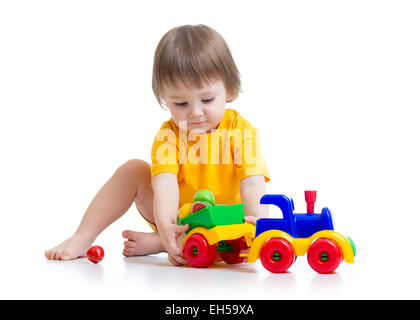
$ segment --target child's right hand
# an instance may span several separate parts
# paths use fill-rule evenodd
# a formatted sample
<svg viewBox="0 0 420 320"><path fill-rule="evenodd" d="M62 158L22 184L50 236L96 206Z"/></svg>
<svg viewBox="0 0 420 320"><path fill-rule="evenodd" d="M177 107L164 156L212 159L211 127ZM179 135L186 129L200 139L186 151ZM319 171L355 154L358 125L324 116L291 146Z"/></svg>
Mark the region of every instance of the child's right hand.
<svg viewBox="0 0 420 320"><path fill-rule="evenodd" d="M189 228L188 224L182 226L172 223L166 225L159 228L159 233L161 237L162 242L168 253L168 258L171 263L175 265L181 265L188 264L184 257L182 247L183 241L186 235L185 233Z"/></svg>

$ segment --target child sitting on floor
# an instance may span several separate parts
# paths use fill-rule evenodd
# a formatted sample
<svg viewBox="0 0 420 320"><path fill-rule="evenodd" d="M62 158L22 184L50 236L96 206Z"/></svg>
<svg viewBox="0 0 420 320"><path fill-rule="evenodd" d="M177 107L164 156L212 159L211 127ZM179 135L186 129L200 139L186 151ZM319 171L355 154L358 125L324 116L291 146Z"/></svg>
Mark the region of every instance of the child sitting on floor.
<svg viewBox="0 0 420 320"><path fill-rule="evenodd" d="M114 174L99 191L87 209L74 235L57 246L44 252L47 259L70 260L85 256L86 251L103 230L123 215L134 203L140 213L155 232L149 233L125 230L122 234L125 239L123 254L129 256L167 252L169 261L175 265L186 264L180 243L188 227L176 225L177 210L186 203L191 202L196 191L203 189L212 190L218 204L230 204L243 203L247 222L255 223L256 218L268 217L268 209L258 203L266 191L265 183L270 179L260 148L257 130L235 110L225 108L226 103L232 101L238 96L240 88L240 75L225 40L213 29L203 25L185 25L173 29L166 33L160 41L155 52L152 83L153 90L160 105L165 105L170 111L171 119L163 123L155 138L152 148L151 163L141 160L129 160L118 168Z"/></svg>

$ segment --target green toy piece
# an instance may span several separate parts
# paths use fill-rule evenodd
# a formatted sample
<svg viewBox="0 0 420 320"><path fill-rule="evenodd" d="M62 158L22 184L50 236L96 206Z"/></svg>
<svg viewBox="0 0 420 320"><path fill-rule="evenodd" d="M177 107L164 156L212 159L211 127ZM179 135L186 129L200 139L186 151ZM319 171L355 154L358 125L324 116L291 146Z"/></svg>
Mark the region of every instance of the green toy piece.
<svg viewBox="0 0 420 320"><path fill-rule="evenodd" d="M194 197L192 207L192 213L181 219L177 219L177 224L183 225L190 224L187 233L194 228L199 227L203 227L210 229L216 226L238 224L244 223L245 212L244 214L244 204L224 205L215 205L215 199L214 195L210 190L202 189L197 191Z"/></svg>
<svg viewBox="0 0 420 320"><path fill-rule="evenodd" d="M240 224L244 223L244 219L245 215L243 207L244 207L244 204L236 204L232 205L221 205L209 206L205 207L200 210L189 215L179 220L179 224L184 225L189 223L189 228L187 231L187 233L194 228L199 227L204 227L210 229L216 226L225 225Z"/></svg>
<svg viewBox="0 0 420 320"><path fill-rule="evenodd" d="M197 191L193 199L193 202L206 202L213 206L215 205L215 199L214 195L210 190L202 189Z"/></svg>

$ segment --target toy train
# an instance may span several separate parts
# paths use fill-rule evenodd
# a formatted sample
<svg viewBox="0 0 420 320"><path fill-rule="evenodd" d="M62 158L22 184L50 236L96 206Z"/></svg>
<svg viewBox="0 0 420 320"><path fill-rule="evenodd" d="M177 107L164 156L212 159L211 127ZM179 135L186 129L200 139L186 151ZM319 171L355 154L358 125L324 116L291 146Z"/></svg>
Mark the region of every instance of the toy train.
<svg viewBox="0 0 420 320"><path fill-rule="evenodd" d="M214 195L208 190L199 190L196 194L192 203L184 205L178 212L178 224L189 224L183 248L184 255L188 263L194 267L207 267L214 263L218 255L228 264L236 264L246 261L252 264L259 258L263 266L269 271L275 273L285 273L295 261L297 256L307 255L307 260L312 269L319 273L333 273L343 260L348 263L353 263L356 255L356 246L350 237L346 237L334 231L332 215L328 208L323 208L321 213L314 213L314 204L316 200L316 191L305 191L305 199L307 203L307 213L294 213L294 204L292 199L284 195L270 194L265 195L260 199L260 204L274 204L281 209L284 218L264 218L258 219L255 226L249 223L244 222L244 204L224 205L216 205Z"/></svg>

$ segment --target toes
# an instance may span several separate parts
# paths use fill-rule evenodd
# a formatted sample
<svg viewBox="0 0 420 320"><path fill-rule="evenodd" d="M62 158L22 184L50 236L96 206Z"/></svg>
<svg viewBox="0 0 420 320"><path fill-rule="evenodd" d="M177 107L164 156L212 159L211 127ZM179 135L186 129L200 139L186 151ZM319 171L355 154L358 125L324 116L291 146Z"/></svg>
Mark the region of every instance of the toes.
<svg viewBox="0 0 420 320"><path fill-rule="evenodd" d="M67 251L63 250L60 254L60 258L58 259L65 261L67 261L73 259L73 256L69 253Z"/></svg>
<svg viewBox="0 0 420 320"><path fill-rule="evenodd" d="M45 252L45 257L49 260L58 260L60 256L61 252L61 250L54 249L50 249Z"/></svg>
<svg viewBox="0 0 420 320"><path fill-rule="evenodd" d="M50 249L46 251L45 252L45 257L49 260L53 260L51 258L51 254L52 250Z"/></svg>
<svg viewBox="0 0 420 320"><path fill-rule="evenodd" d="M128 239L133 239L133 236L134 232L129 230L124 230L122 233L123 238Z"/></svg>
<svg viewBox="0 0 420 320"><path fill-rule="evenodd" d="M53 259L56 260L61 260L61 257L63 250L61 249L57 250L54 252L53 258L54 257Z"/></svg>
<svg viewBox="0 0 420 320"><path fill-rule="evenodd" d="M134 249L132 248L126 248L128 247L124 248L123 253L123 255L128 257L133 255L134 253Z"/></svg>
<svg viewBox="0 0 420 320"><path fill-rule="evenodd" d="M136 242L131 240L126 240L128 241L124 241L124 246L123 255L129 257L129 256L133 256L135 251L136 246Z"/></svg>
<svg viewBox="0 0 420 320"><path fill-rule="evenodd" d="M66 261L74 259L74 255L64 249L50 249L45 252L45 257L49 260L59 260Z"/></svg>
<svg viewBox="0 0 420 320"><path fill-rule="evenodd" d="M129 240L124 242L124 246L127 248L134 248L136 247L136 243L135 241L131 241Z"/></svg>

